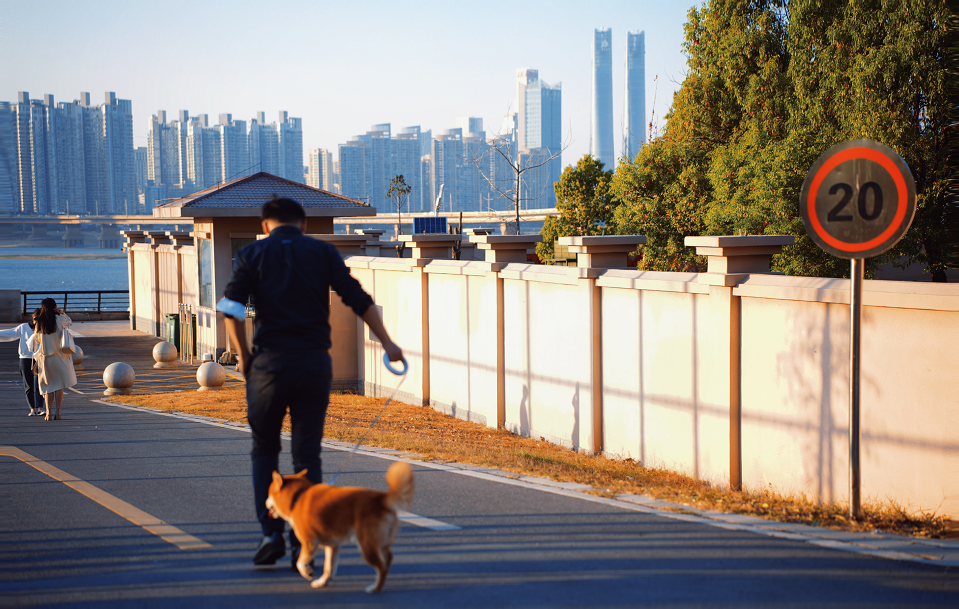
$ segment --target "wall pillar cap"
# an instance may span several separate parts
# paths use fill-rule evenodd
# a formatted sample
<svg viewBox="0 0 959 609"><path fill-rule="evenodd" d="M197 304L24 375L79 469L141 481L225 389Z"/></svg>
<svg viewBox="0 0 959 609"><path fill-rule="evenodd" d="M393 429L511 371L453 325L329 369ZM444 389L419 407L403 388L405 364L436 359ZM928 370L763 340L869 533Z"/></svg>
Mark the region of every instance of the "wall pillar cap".
<svg viewBox="0 0 959 609"><path fill-rule="evenodd" d="M686 236L683 243L689 247L695 247L697 255L708 256L707 274L735 275L739 278L725 278L720 284L712 283L716 279L702 278L700 282L728 286L737 284L748 273L770 273L771 255L781 254L783 246L795 244L795 237L791 235L735 235L731 236Z"/></svg>
<svg viewBox="0 0 959 609"><path fill-rule="evenodd" d="M543 240L541 235L508 235L470 234L469 241L476 246L477 253L483 249L485 262L494 263L504 262L509 263L527 263L527 251L535 249L537 243Z"/></svg>
<svg viewBox="0 0 959 609"><path fill-rule="evenodd" d="M448 259L452 259L452 251L453 245L462 241L462 235L456 234L418 234L416 235L398 235L398 241L405 243L406 247L411 248L411 258Z"/></svg>
<svg viewBox="0 0 959 609"><path fill-rule="evenodd" d="M646 244L646 236L640 235L604 235L602 236L565 236L558 239L559 244L569 247L571 252L574 251L578 253L588 253L586 250L592 246L634 246ZM625 251L627 253L635 251L635 246L631 249ZM573 249L574 247L583 249Z"/></svg>
<svg viewBox="0 0 959 609"><path fill-rule="evenodd" d="M641 235L604 235L602 236L569 236L561 237L557 240L559 245L566 246L569 253L576 254L577 266L584 268L628 268L628 255L646 242L646 237Z"/></svg>
<svg viewBox="0 0 959 609"><path fill-rule="evenodd" d="M357 235L365 235L371 238L367 240L370 242L378 241L381 235L382 235L387 231L384 229L367 229L354 229L353 232Z"/></svg>

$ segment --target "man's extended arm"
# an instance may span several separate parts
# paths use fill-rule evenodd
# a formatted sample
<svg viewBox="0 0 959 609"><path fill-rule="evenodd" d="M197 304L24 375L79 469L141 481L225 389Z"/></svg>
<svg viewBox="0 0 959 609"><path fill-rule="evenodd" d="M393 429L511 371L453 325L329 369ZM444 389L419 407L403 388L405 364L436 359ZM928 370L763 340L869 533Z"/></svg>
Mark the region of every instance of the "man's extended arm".
<svg viewBox="0 0 959 609"><path fill-rule="evenodd" d="M383 323L382 319L376 306L369 306L362 317L363 321L368 325L371 330L379 339L391 361L399 361L403 359L403 354L401 348L392 341Z"/></svg>
<svg viewBox="0 0 959 609"><path fill-rule="evenodd" d="M247 342L245 328L245 319L237 319L225 315L224 319L226 327L230 337L231 345L235 346L237 353L237 369L246 377L248 373L248 369L250 360L250 352L247 346Z"/></svg>

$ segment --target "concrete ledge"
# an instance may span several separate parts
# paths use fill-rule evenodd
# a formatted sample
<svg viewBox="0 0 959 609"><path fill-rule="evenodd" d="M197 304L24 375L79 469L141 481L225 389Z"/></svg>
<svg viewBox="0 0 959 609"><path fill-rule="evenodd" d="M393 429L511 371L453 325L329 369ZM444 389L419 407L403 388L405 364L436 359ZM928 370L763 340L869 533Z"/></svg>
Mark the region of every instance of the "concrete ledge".
<svg viewBox="0 0 959 609"><path fill-rule="evenodd" d="M824 303L849 304L849 280L842 279L796 277L757 274L749 276L732 291L735 296ZM959 311L959 284L867 280L863 286L863 306L950 311Z"/></svg>
<svg viewBox="0 0 959 609"><path fill-rule="evenodd" d="M535 282L570 285L577 285L581 279L600 277L607 269L597 268L571 267L512 263L500 272L502 278Z"/></svg>
<svg viewBox="0 0 959 609"><path fill-rule="evenodd" d="M400 271L411 272L413 268L419 267L423 267L433 261L429 258L410 258L351 256L344 258L345 265L350 268L360 268L378 270Z"/></svg>
<svg viewBox="0 0 959 609"><path fill-rule="evenodd" d="M432 260L424 269L426 273L436 274L467 275L484 276L490 272L497 272L506 267L508 263L502 262L491 262L471 260Z"/></svg>
<svg viewBox="0 0 959 609"><path fill-rule="evenodd" d="M700 283L709 286L732 287L737 285L746 279L750 275L747 273L732 273L709 272L699 274L698 281Z"/></svg>
<svg viewBox="0 0 959 609"><path fill-rule="evenodd" d="M627 270L619 269L611 269L605 271L597 280L597 286L602 287L656 291L707 294L708 286L701 283L698 279L702 274Z"/></svg>
<svg viewBox="0 0 959 609"><path fill-rule="evenodd" d="M716 236L686 236L683 243L689 247L724 248L752 247L756 246L763 247L791 245L795 242L795 237L791 235L754 235L736 236L720 235Z"/></svg>

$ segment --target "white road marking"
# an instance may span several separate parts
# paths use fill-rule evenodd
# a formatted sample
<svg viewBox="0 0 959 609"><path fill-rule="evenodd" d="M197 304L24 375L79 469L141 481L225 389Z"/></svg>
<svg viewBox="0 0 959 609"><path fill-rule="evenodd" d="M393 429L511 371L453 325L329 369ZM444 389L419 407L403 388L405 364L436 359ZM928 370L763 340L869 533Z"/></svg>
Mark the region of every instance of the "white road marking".
<svg viewBox="0 0 959 609"><path fill-rule="evenodd" d="M448 531L461 529L461 527L411 513L406 511L398 510L399 517L402 522L429 529L439 531Z"/></svg>

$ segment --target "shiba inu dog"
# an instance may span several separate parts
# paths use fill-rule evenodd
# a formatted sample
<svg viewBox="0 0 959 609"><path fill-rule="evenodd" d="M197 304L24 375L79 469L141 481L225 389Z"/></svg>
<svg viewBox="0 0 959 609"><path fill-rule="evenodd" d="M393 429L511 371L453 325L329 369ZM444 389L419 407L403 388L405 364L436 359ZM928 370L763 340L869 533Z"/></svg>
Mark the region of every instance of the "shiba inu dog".
<svg viewBox="0 0 959 609"><path fill-rule="evenodd" d="M291 476L284 476L274 471L266 506L273 517L280 517L290 523L302 546L297 562L297 569L303 577L311 580L314 574L311 563L320 545L325 547L324 574L310 583L315 588L325 587L336 573L340 546L353 535L365 561L377 571L375 583L365 589L369 594L382 591L393 557L390 549L399 526L398 510L408 508L412 501L414 489L413 474L410 465L404 462L396 462L388 470L385 476L391 490L385 492L359 487L339 487L326 484L312 484L305 476L306 470Z"/></svg>

